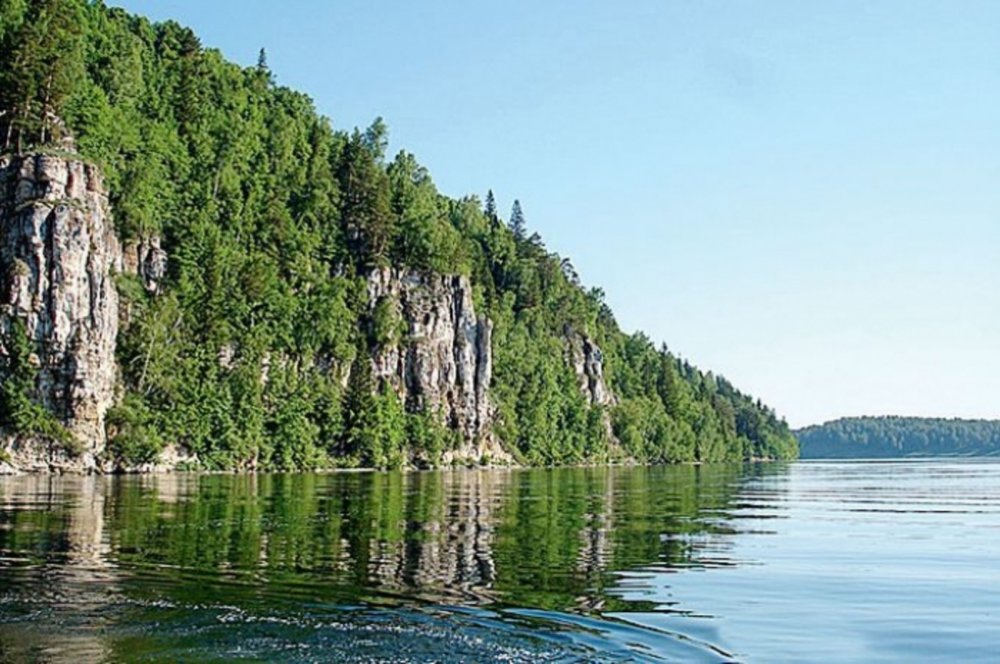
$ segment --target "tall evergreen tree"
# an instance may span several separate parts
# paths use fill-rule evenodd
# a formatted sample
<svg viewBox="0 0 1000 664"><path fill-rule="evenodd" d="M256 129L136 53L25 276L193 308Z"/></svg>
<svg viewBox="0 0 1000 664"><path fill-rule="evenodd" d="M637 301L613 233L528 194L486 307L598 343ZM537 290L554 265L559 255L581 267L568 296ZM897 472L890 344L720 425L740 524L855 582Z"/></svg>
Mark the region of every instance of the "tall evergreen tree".
<svg viewBox="0 0 1000 664"><path fill-rule="evenodd" d="M381 135L374 126L364 136L356 130L345 147L343 160L338 172L343 199L341 218L345 233L355 252L360 258L363 267L369 267L384 260L392 234L393 219L389 183L386 172L380 166L375 148L381 144Z"/></svg>
<svg viewBox="0 0 1000 664"><path fill-rule="evenodd" d="M363 144L370 150L378 164L382 164L385 158L388 145L388 127L382 117L379 115L365 131L363 135Z"/></svg>
<svg viewBox="0 0 1000 664"><path fill-rule="evenodd" d="M523 240L526 232L526 226L524 217L519 200L515 199L512 208L511 217L509 222L510 228L516 239Z"/></svg>
<svg viewBox="0 0 1000 664"><path fill-rule="evenodd" d="M493 191L491 189L487 192L484 211L487 218L492 224L497 225L498 219L497 209Z"/></svg>
<svg viewBox="0 0 1000 664"><path fill-rule="evenodd" d="M377 420L376 406L372 373L366 344L362 342L359 346L358 356L352 365L347 388L344 411L344 430L343 453L361 458L369 458L374 455L377 443L375 439Z"/></svg>

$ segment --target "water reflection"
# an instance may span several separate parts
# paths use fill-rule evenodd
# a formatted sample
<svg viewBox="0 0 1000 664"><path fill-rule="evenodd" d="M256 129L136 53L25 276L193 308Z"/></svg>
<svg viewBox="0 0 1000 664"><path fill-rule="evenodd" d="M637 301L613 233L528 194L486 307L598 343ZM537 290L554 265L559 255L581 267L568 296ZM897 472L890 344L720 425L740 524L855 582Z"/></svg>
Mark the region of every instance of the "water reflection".
<svg viewBox="0 0 1000 664"><path fill-rule="evenodd" d="M502 610L507 607L590 614L629 610L650 611L664 606L620 592L624 572L735 564L726 556L742 486L784 473L781 467L689 466L669 468L455 471L402 474L265 475L172 475L122 478L28 477L0 479L0 657L15 637L20 653L51 651L51 631L22 628L41 619L77 641L59 640L58 652L89 653L95 661L115 657L93 622L126 626L140 620L149 607L229 606L245 610L300 610L302 606L377 607L460 605Z"/></svg>

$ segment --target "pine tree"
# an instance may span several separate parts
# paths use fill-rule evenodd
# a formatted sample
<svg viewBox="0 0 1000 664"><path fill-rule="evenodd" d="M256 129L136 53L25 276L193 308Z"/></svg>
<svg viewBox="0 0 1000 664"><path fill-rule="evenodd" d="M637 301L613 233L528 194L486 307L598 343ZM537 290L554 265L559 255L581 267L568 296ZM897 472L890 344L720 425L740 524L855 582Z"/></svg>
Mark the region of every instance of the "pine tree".
<svg viewBox="0 0 1000 664"><path fill-rule="evenodd" d="M497 209L493 191L490 189L487 193L485 204L485 214L490 223L495 225L498 221Z"/></svg>
<svg viewBox="0 0 1000 664"><path fill-rule="evenodd" d="M523 240L525 236L526 228L524 217L519 200L515 200L513 204L509 225L513 233L518 240Z"/></svg>
<svg viewBox="0 0 1000 664"><path fill-rule="evenodd" d="M372 123L365 131L363 137L364 144L372 153L377 163L382 164L384 160L388 146L388 126L380 115Z"/></svg>
<svg viewBox="0 0 1000 664"><path fill-rule="evenodd" d="M388 177L377 161L377 155L372 148L372 136L355 131L345 147L344 158L338 172L343 201L341 217L346 236L365 267L369 267L382 261L386 256L393 229L393 218Z"/></svg>

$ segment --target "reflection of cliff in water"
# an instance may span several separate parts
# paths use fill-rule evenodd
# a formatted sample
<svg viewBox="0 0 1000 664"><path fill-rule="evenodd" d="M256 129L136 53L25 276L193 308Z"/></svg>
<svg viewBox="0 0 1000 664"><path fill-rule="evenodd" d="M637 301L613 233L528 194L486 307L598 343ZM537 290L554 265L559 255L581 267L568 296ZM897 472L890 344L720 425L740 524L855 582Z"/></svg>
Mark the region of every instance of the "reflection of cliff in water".
<svg viewBox="0 0 1000 664"><path fill-rule="evenodd" d="M106 528L107 483L103 478L92 476L23 476L4 479L0 484L0 571L1 600L19 609L12 622L0 621L0 660L29 652L46 662L71 662L108 661L107 642L80 617L100 615L102 608L113 602L118 590ZM51 639L53 629L59 632L59 641ZM5 652L16 645L17 653ZM21 629L19 623L26 623L28 629Z"/></svg>
<svg viewBox="0 0 1000 664"><path fill-rule="evenodd" d="M368 573L370 582L383 590L398 592L416 591L424 597L485 604L496 599L493 587L496 577L496 567L493 555L495 528L495 508L509 481L509 472L469 471L442 474L417 474L404 477L402 513L396 517L388 516L397 530L389 539L374 539L370 542L372 559Z"/></svg>
<svg viewBox="0 0 1000 664"><path fill-rule="evenodd" d="M267 475L173 475L114 478L25 478L0 484L4 520L38 520L30 529L6 522L0 532L0 544L5 552L30 550L52 562L53 587L73 587L77 601L103 601L119 592L133 601L199 602L221 590L229 599L271 605L305 600L345 605L360 602L395 603L417 599L459 604L494 604L585 611L619 608L622 602L611 590L618 581L614 572L651 567L679 567L724 562L729 514L746 472L737 466L665 468L457 471L399 474Z"/></svg>

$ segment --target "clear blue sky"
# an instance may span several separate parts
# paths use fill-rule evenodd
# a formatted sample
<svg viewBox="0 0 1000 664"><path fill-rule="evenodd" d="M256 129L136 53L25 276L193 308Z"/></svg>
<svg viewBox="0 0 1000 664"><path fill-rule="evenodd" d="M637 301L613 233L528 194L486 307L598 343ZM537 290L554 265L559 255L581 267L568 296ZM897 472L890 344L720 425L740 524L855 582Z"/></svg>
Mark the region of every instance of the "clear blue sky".
<svg viewBox="0 0 1000 664"><path fill-rule="evenodd" d="M1000 417L1000 2L906 0L874 2L726 1L366 1L126 0L116 3L155 19L173 18L195 29L204 43L249 66L263 45L278 82L309 93L337 127L365 126L379 114L390 124L393 149L406 147L428 167L441 191L455 196L494 189L503 210L520 198L530 227L542 234L550 248L572 258L587 285L601 285L625 330L641 330L703 368L711 368L775 407L795 426L846 415L881 414Z"/></svg>

